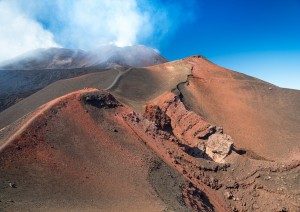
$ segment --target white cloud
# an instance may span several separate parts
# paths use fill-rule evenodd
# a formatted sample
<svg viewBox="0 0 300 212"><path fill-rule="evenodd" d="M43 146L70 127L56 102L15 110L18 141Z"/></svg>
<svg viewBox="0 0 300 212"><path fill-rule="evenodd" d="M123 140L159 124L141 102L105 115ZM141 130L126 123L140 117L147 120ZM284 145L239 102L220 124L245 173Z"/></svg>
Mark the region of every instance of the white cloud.
<svg viewBox="0 0 300 212"><path fill-rule="evenodd" d="M0 12L1 16L0 21L0 60L4 60L9 59L17 55L36 48L57 47L58 45L54 40L53 34L45 29L37 22L33 20L28 17L21 11L12 4L5 1L0 1Z"/></svg>
<svg viewBox="0 0 300 212"><path fill-rule="evenodd" d="M60 8L65 14L63 22L66 24L61 30L59 35L63 43L65 43L70 46L76 46L79 48L86 48L90 49L100 45L112 42L122 46L138 43L139 37L139 33L143 30L147 30L151 35L151 23L147 15L139 11L136 0L113 0L115 1L107 0L78 0L71 2L61 3ZM64 9L68 7L68 10Z"/></svg>
<svg viewBox="0 0 300 212"><path fill-rule="evenodd" d="M195 0L191 0L183 3L164 0L155 0L151 1L141 0L25 0L0 0L0 11L1 15L0 24L0 60L6 59L36 48L56 46L60 45L67 48L77 48L85 50L93 49L103 44L113 43L120 46L124 46L134 44L149 44L157 48L160 41L168 35L174 32L176 28L190 18L193 11L191 6Z"/></svg>

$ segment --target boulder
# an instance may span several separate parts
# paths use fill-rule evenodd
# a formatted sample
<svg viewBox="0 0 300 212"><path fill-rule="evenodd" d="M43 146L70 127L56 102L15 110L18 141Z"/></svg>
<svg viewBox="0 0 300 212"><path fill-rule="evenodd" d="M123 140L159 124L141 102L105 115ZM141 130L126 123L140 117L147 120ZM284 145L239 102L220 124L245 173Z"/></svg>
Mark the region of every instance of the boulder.
<svg viewBox="0 0 300 212"><path fill-rule="evenodd" d="M211 135L208 140L206 146L206 154L216 162L221 163L225 163L224 158L228 156L229 155L232 148L233 142L232 138L228 135L219 133L214 133L216 134Z"/></svg>

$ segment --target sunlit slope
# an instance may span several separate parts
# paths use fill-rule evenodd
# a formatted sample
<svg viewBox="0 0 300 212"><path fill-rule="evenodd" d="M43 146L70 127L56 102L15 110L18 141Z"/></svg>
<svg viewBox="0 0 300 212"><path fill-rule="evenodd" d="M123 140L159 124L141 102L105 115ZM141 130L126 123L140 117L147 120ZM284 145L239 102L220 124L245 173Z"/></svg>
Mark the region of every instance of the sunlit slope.
<svg viewBox="0 0 300 212"><path fill-rule="evenodd" d="M300 91L296 90L284 89L258 79L239 73L228 70L211 63L205 59L200 57L194 57L184 60L193 66L192 76L189 77L188 84L184 84L180 88L187 106L206 118L212 123L222 126L233 137L238 148L252 151L261 156L271 160L276 160L299 159L300 143L299 144L300 130Z"/></svg>
<svg viewBox="0 0 300 212"><path fill-rule="evenodd" d="M0 205L2 210L15 211L24 210L65 211L69 210L78 211L162 211L166 208L178 211L188 211L186 207L178 201L180 194L180 186L184 181L182 177L163 162L148 148L144 144L124 120L122 116L132 112L128 109L120 105L110 94L91 89L87 89L73 93L52 101L42 106L26 118L15 123L2 131L6 136L0 138L0 180L4 183L0 195L1 201ZM164 178L163 185L158 179Z"/></svg>

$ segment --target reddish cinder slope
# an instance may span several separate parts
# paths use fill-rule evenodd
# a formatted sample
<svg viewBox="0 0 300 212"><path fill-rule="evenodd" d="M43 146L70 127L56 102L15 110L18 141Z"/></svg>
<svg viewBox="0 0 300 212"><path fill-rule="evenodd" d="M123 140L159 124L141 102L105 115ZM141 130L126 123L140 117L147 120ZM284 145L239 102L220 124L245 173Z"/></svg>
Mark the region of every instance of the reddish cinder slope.
<svg viewBox="0 0 300 212"><path fill-rule="evenodd" d="M112 96L107 93L90 89L72 93L43 105L39 109L1 131L0 168L0 180L1 184L0 201L0 208L6 211L17 211L21 210L40 211L83 211L161 211L166 208L179 211L187 211L186 206L179 202L181 193L179 186L185 182L178 174L168 167L144 145L139 138L126 123L123 118L124 114L130 114L130 110L120 105ZM157 177L166 179L162 182L158 182Z"/></svg>
<svg viewBox="0 0 300 212"><path fill-rule="evenodd" d="M235 141L236 147L254 152L258 156L271 160L282 161L291 160L295 159L300 161L300 145L299 141L300 135L300 92L296 90L284 89L254 78L235 72L225 69L214 64L201 57L192 57L184 60L187 63L193 65L192 76L188 77L188 82L180 87L183 96L183 100L190 109L200 114L212 123L224 127L227 133L231 135Z"/></svg>
<svg viewBox="0 0 300 212"><path fill-rule="evenodd" d="M181 98L188 109L200 115L214 125L222 126L231 137L235 140L235 144L237 148L245 150L250 155L256 158L263 158L267 160L283 161L290 160L299 160L300 145L299 141L300 133L300 92L296 90L284 89L255 78L223 68L212 63L200 56L196 56L181 60L142 69L134 69L129 71L120 78L110 90L120 101L129 106L134 110L141 113L148 102L167 92L178 90Z"/></svg>
<svg viewBox="0 0 300 212"><path fill-rule="evenodd" d="M125 119L131 127L163 160L183 174L190 183L185 195L187 203L196 211L257 211L298 211L300 207L299 195L300 177L299 173L300 169L300 161L282 163L265 161L264 159L258 158L253 159L253 155L245 154L241 150L237 150L231 146L236 142L228 135L224 134L222 128L213 126L198 115L193 112L186 109L179 97L171 93L167 93L152 101L145 109L144 115L148 120L143 119L138 113L131 114Z"/></svg>

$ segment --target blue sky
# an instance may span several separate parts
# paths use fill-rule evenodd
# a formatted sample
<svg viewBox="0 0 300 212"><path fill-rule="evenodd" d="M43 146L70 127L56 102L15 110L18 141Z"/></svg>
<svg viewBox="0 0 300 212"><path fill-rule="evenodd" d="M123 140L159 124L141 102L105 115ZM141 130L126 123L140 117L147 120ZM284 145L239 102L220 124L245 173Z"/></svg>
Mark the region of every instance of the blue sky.
<svg viewBox="0 0 300 212"><path fill-rule="evenodd" d="M203 55L214 62L227 68L248 74L262 79L283 87L300 89L300 1L296 0L200 0L195 4L195 8L193 20L180 26L167 43L160 48L162 54L171 60L180 58L195 54L199 54Z"/></svg>
<svg viewBox="0 0 300 212"><path fill-rule="evenodd" d="M33 0L0 0L0 62L37 48L59 47L90 50L103 44L112 43L121 46L136 44L147 45L158 49L168 60L175 60L197 54L201 54L221 66L259 78L282 87L300 89L300 0L162 0L45 0L41 1Z"/></svg>

